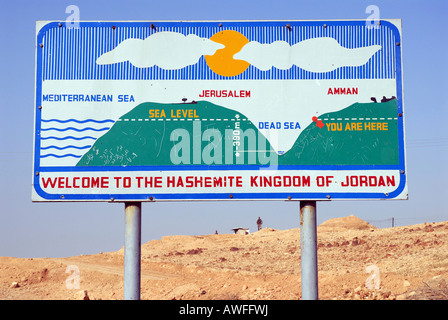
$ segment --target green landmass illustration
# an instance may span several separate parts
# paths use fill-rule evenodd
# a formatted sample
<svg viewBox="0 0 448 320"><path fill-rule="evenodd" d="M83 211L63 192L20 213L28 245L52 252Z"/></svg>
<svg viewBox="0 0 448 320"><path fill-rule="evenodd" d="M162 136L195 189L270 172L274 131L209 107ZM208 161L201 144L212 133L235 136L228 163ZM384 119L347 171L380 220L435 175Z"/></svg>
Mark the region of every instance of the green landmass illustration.
<svg viewBox="0 0 448 320"><path fill-rule="evenodd" d="M397 103L396 98L386 102L378 103L355 103L340 111L321 115L318 119L323 119L324 126L320 129L314 122L303 131L289 151L280 157L280 164L321 165L392 165L399 164L398 130L397 113Z"/></svg>
<svg viewBox="0 0 448 320"><path fill-rule="evenodd" d="M76 166L135 166L216 165L240 165L244 164L269 165L387 165L398 164L397 101L394 99L386 102L376 103L355 103L340 111L326 114L320 116L323 126L313 122L303 130L290 150L280 155L273 150L269 142L259 131L255 125L239 112L205 101L165 104L148 102L140 104L120 118L109 131L97 140L91 148L78 162Z"/></svg>

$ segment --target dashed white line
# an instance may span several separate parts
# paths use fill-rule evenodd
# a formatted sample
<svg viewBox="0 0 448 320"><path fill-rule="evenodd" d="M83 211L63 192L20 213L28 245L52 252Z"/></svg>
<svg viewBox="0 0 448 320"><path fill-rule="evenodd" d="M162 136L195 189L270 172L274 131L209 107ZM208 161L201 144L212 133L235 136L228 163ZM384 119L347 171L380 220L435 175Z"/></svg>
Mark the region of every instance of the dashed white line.
<svg viewBox="0 0 448 320"><path fill-rule="evenodd" d="M126 118L124 119L120 119L116 120L119 122L121 121L130 122L128 121L134 122L136 121L141 122L146 121L144 122L151 121L213 121L217 122L222 121L246 121L250 122L250 120L246 119L229 119L223 118L225 119L218 118L214 119L214 118L207 119L203 119L195 118L194 119L190 118L150 118L140 119ZM330 120L328 119L322 119L325 120ZM343 119L339 119L337 120L341 120ZM330 119L333 120L335 119Z"/></svg>
<svg viewBox="0 0 448 320"><path fill-rule="evenodd" d="M317 120L326 121L336 121L334 120L341 121L343 120L348 121L363 121L380 120L396 120L399 118L393 118L390 117L386 118L335 118L327 118L319 119Z"/></svg>

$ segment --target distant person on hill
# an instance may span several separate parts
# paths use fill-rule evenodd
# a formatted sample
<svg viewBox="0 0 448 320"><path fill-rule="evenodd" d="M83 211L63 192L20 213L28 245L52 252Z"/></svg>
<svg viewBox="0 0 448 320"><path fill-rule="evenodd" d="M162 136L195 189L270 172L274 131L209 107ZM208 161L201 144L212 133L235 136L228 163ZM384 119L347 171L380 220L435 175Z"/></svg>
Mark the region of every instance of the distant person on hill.
<svg viewBox="0 0 448 320"><path fill-rule="evenodd" d="M262 229L261 228L263 222L259 216L257 221L258 231Z"/></svg>

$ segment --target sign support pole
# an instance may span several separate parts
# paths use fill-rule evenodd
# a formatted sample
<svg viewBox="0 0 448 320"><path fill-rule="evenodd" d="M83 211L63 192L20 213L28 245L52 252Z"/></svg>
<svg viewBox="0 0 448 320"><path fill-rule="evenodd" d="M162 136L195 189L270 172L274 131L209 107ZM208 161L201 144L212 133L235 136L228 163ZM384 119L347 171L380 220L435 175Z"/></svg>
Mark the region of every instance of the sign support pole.
<svg viewBox="0 0 448 320"><path fill-rule="evenodd" d="M302 300L318 300L318 282L317 247L317 235L316 212L316 201L300 201L300 221L301 229L300 233L301 251L301 276L302 296Z"/></svg>
<svg viewBox="0 0 448 320"><path fill-rule="evenodd" d="M141 202L125 202L125 236L124 259L124 300L140 300L141 265Z"/></svg>

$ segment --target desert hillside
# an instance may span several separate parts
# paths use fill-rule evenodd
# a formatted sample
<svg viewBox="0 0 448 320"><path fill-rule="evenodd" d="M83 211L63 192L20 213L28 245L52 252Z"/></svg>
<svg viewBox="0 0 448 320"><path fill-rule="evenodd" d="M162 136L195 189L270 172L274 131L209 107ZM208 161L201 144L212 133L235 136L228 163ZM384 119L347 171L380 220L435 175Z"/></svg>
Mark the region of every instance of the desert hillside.
<svg viewBox="0 0 448 320"><path fill-rule="evenodd" d="M266 300L293 300L301 298L300 253L300 229L278 230L266 228L248 235L226 234L191 236L169 236L142 244L142 299L169 300L261 299ZM384 229L379 229L354 216L327 220L318 227L319 299L441 299L448 300L448 222L430 223ZM123 299L123 249L117 251L63 258L34 258L24 259L9 257L0 257L0 300L24 300Z"/></svg>

